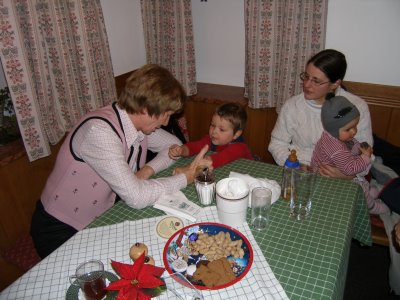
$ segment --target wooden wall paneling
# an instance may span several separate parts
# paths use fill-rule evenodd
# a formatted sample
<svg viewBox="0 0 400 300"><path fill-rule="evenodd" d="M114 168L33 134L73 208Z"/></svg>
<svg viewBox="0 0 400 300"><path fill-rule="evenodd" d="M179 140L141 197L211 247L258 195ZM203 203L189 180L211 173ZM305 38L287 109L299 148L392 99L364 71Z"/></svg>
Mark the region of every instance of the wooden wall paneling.
<svg viewBox="0 0 400 300"><path fill-rule="evenodd" d="M382 106L395 107L400 108L400 86L392 86L376 84L355 82L349 81L345 81L344 85L348 91L357 95L361 97L365 100L370 104L374 104Z"/></svg>
<svg viewBox="0 0 400 300"><path fill-rule="evenodd" d="M52 155L30 163L23 149L22 142L18 151L22 152L22 155L15 155L17 158L0 165L0 203L1 207L0 212L0 248L12 246L22 235L29 233L31 219L37 199L39 198L48 176L52 170L61 142L56 145L51 147ZM0 256L0 290L2 290L23 274L24 271L15 266L8 263Z"/></svg>
<svg viewBox="0 0 400 300"><path fill-rule="evenodd" d="M253 153L260 157L262 161L272 163L274 163L274 161L267 149L270 141L271 136L271 132L273 128L276 121L277 116L275 108L261 109L253 109L248 107L247 109L248 119L247 126L244 133L245 140L251 149Z"/></svg>
<svg viewBox="0 0 400 300"><path fill-rule="evenodd" d="M348 91L363 98L368 104L370 109L373 131L375 133L380 137L395 145L400 147L400 130L399 126L400 122L400 86L392 86L354 82L343 82Z"/></svg>
<svg viewBox="0 0 400 300"><path fill-rule="evenodd" d="M29 232L31 217L33 213L36 202L39 198L48 176L52 170L59 148L63 142L61 141L56 145L51 147L52 155L30 163L26 155L25 155L5 165L0 167L0 178L2 178L0 188L0 201L2 209L0 211L0 247L4 247L12 244L23 234Z"/></svg>
<svg viewBox="0 0 400 300"><path fill-rule="evenodd" d="M387 132L390 126L390 120L391 116L392 108L372 104L368 104L369 108L372 122L372 129L375 134L382 138L387 139L388 132Z"/></svg>
<svg viewBox="0 0 400 300"><path fill-rule="evenodd" d="M12 163L13 170L5 170L3 167L0 171L1 182L0 193L1 204L0 217L0 247L5 247L15 242L21 234L26 233L29 228L28 216L25 213L23 206L22 196L23 192L22 190L26 188L28 191L28 187L22 187L23 184L21 180L14 181L13 177L20 169L18 165L20 163Z"/></svg>
<svg viewBox="0 0 400 300"><path fill-rule="evenodd" d="M18 278L24 274L24 271L13 265L9 264L0 256L0 292L8 286Z"/></svg>
<svg viewBox="0 0 400 300"><path fill-rule="evenodd" d="M189 97L185 106L185 115L189 132L190 140L197 140L207 134L211 120L216 108L220 105L227 102L237 102L245 107L247 104L247 100L244 96L244 88L213 84L197 83L197 94Z"/></svg>
<svg viewBox="0 0 400 300"><path fill-rule="evenodd" d="M387 132L386 136L388 141L389 141L393 144L400 147L400 109L398 108L394 108L391 115L390 122Z"/></svg>
<svg viewBox="0 0 400 300"><path fill-rule="evenodd" d="M205 103L194 101L189 100L185 106L185 116L189 133L189 137L190 141L198 140L208 133L210 123L214 112L218 104L214 103Z"/></svg>

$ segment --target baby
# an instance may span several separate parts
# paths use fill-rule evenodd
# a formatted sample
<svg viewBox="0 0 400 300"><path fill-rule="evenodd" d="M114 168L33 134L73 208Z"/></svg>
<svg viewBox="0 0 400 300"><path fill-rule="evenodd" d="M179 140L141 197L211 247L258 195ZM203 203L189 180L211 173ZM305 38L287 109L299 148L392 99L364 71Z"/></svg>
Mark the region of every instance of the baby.
<svg viewBox="0 0 400 300"><path fill-rule="evenodd" d="M202 149L204 145L209 145L209 149L214 152L214 153L205 157L205 165L209 166L213 168L218 168L235 160L241 158L254 159L249 148L244 142L242 135L247 119L247 115L245 110L240 104L234 103L227 103L218 107L213 115L208 134L198 141L189 142L183 145L172 145L169 150L169 157L172 159L176 159L180 157L187 157L196 154Z"/></svg>
<svg viewBox="0 0 400 300"><path fill-rule="evenodd" d="M311 166L314 172L318 172L318 169L321 165L326 164L337 167L344 175L351 176L355 176L354 181L359 184L363 189L367 202L368 209L371 214L379 214L389 212L389 209L381 200L377 199L377 191L370 190L368 181L363 176L367 175L371 166L371 157L373 152L371 147L367 142L360 143L354 137L357 132L357 127L360 117L360 111L348 100L342 96L336 96L333 94L328 94L327 98L322 107L321 114L321 119L324 130L321 137L315 146L311 162Z"/></svg>

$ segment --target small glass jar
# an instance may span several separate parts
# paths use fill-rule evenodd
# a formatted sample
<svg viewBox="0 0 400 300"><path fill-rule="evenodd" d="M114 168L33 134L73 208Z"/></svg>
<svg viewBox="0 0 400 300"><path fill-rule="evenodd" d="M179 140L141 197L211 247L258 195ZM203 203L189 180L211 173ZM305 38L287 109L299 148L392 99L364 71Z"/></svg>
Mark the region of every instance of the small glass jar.
<svg viewBox="0 0 400 300"><path fill-rule="evenodd" d="M196 173L195 180L194 179L197 195L199 200L202 205L210 205L214 202L215 196L215 187L216 185L215 180L215 176L214 172L207 167L200 167Z"/></svg>

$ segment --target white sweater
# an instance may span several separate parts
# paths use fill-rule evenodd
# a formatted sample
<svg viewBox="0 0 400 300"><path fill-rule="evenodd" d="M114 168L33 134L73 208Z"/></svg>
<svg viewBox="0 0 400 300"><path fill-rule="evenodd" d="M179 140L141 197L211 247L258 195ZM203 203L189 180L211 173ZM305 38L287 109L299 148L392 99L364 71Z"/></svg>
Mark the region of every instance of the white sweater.
<svg viewBox="0 0 400 300"><path fill-rule="evenodd" d="M323 131L321 120L321 105L317 105L311 100L305 100L303 92L287 100L279 113L277 121L271 135L271 140L268 149L277 164L282 166L287 158L291 149L295 149L300 162L304 164L310 165L313 150ZM358 141L362 142L366 141L373 147L373 142L370 112L367 104L363 99L340 88L338 88L335 95L340 95L345 97L357 107L360 112L360 121L358 125L358 131L355 137Z"/></svg>

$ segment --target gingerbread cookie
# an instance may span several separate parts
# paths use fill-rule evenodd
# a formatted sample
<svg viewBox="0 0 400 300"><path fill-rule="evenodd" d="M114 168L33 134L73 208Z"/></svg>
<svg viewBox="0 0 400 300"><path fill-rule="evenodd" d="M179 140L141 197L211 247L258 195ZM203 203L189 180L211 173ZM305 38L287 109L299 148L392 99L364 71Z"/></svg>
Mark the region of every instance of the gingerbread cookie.
<svg viewBox="0 0 400 300"><path fill-rule="evenodd" d="M210 287L218 286L223 285L235 279L235 275L231 268L230 264L226 257L221 258L208 263L207 265L203 264L199 265L196 271L193 275L194 280L201 280L205 286Z"/></svg>

